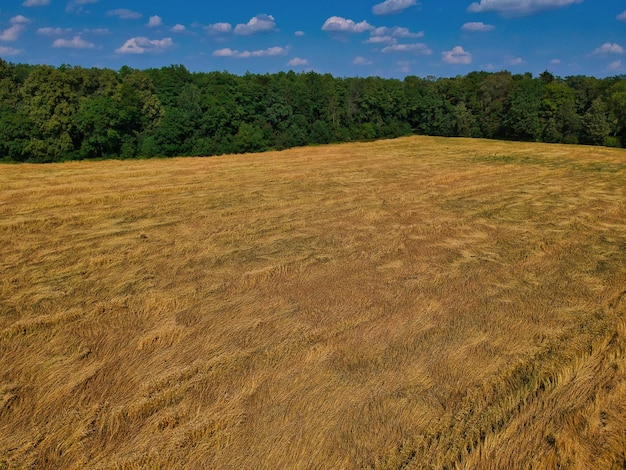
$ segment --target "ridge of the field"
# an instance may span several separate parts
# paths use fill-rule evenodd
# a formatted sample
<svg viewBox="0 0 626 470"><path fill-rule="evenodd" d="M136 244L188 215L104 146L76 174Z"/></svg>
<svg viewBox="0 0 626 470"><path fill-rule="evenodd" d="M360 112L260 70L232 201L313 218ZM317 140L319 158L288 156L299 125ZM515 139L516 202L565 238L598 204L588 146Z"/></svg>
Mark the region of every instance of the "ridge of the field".
<svg viewBox="0 0 626 470"><path fill-rule="evenodd" d="M394 140L303 148L262 154L201 158L0 166L0 469L283 468L287 469L520 468L617 469L626 467L626 151L618 149L465 139L411 137Z"/></svg>

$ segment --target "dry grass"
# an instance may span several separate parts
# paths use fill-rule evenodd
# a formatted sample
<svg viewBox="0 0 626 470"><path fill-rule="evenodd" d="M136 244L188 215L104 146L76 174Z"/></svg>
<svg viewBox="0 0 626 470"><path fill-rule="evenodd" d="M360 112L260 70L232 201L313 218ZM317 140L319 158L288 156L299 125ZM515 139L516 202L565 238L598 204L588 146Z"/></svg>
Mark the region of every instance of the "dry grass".
<svg viewBox="0 0 626 470"><path fill-rule="evenodd" d="M391 141L310 148L258 155L199 159L0 166L0 468L224 468L296 469L357 468L545 468L608 469L626 466L626 151L595 148L416 137Z"/></svg>

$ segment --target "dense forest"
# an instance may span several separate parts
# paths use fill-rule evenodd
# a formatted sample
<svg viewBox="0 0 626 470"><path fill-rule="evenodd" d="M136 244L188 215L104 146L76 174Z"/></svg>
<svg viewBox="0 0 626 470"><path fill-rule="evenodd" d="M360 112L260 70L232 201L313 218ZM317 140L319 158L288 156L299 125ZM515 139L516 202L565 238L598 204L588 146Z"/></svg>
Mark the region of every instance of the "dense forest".
<svg viewBox="0 0 626 470"><path fill-rule="evenodd" d="M540 75L478 72L451 78L409 76L402 80L377 78L340 78L313 72L237 76L226 72L191 72L181 65L142 70L125 67L118 70L61 66L14 64L0 59L0 160L22 162L53 162L62 160L222 154L260 151L305 145L396 137L413 133L444 136L461 136L563 143L575 143L626 147L626 75L601 79L585 76L557 77L546 71Z"/></svg>

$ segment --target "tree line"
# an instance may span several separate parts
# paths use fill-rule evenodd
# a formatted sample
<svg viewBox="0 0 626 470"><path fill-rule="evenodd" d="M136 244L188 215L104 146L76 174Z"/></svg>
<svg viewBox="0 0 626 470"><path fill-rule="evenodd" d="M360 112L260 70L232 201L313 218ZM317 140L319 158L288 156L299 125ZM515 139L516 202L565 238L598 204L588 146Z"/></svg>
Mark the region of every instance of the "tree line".
<svg viewBox="0 0 626 470"><path fill-rule="evenodd" d="M626 147L626 75L601 79L585 76L557 77L546 71L537 77L527 74L477 72L450 78L408 76L403 80L378 78L341 78L315 72L235 75L225 72L191 72L181 65L139 70L124 66L119 71L64 65L60 66L15 64L0 59L0 160L19 162L51 162L80 159L163 157L253 152L307 145L396 137L411 134L471 137Z"/></svg>

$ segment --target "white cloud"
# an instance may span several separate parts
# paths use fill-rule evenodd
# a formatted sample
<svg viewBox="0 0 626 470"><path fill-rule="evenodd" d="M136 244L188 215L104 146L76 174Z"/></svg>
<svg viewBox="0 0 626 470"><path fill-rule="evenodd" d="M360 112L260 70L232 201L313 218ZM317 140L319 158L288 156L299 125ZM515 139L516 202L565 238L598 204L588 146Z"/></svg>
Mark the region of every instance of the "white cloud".
<svg viewBox="0 0 626 470"><path fill-rule="evenodd" d="M69 28L60 28L45 27L37 29L37 34L38 34L46 36L59 36L65 34L71 33L73 29Z"/></svg>
<svg viewBox="0 0 626 470"><path fill-rule="evenodd" d="M3 31L0 31L0 41L16 41L24 30L27 24L31 23L31 20L21 15L16 16L11 18L10 22L12 26Z"/></svg>
<svg viewBox="0 0 626 470"><path fill-rule="evenodd" d="M149 20L146 26L149 27L158 27L162 25L162 18L157 15L153 15L155 16L150 16Z"/></svg>
<svg viewBox="0 0 626 470"><path fill-rule="evenodd" d="M177 24L171 28L171 31L177 33L181 33L186 31L186 27L184 25L180 24Z"/></svg>
<svg viewBox="0 0 626 470"><path fill-rule="evenodd" d="M607 69L611 71L615 71L620 69L622 68L622 64L621 60L618 60L613 62L607 66Z"/></svg>
<svg viewBox="0 0 626 470"><path fill-rule="evenodd" d="M129 54L143 54L149 52L156 52L171 48L174 44L171 38L165 38L161 40L152 40L145 37L135 37L126 41L120 48L116 49L116 53Z"/></svg>
<svg viewBox="0 0 626 470"><path fill-rule="evenodd" d="M595 56L596 55L619 54L625 53L623 47L618 44L614 43L605 43L594 51Z"/></svg>
<svg viewBox="0 0 626 470"><path fill-rule="evenodd" d="M546 10L564 7L568 6L572 4L582 3L583 0L480 0L480 2L474 2L468 7L468 11L473 13L496 12L506 16L519 16L531 14Z"/></svg>
<svg viewBox="0 0 626 470"><path fill-rule="evenodd" d="M622 21L626 21L626 11L625 11L621 13L616 17L617 20Z"/></svg>
<svg viewBox="0 0 626 470"><path fill-rule="evenodd" d="M396 14L401 12L409 7L417 5L417 0L386 0L383 2L373 6L372 11L376 15L387 15Z"/></svg>
<svg viewBox="0 0 626 470"><path fill-rule="evenodd" d="M29 18L27 18L22 15L18 15L14 17L10 19L10 21L12 25L23 25L28 24L32 22Z"/></svg>
<svg viewBox="0 0 626 470"><path fill-rule="evenodd" d="M424 33L425 32L421 31L415 33L411 32L408 28L400 27L396 27L392 28L392 33L395 37L410 38L417 38L424 37Z"/></svg>
<svg viewBox="0 0 626 470"><path fill-rule="evenodd" d="M413 52L421 54L428 55L432 54L432 50L422 43L416 43L412 44L396 44L388 46L382 49L382 53L397 52Z"/></svg>
<svg viewBox="0 0 626 470"><path fill-rule="evenodd" d="M408 28L402 27L395 27L391 28L387 27L377 27L372 30L371 33L372 36L391 36L401 38L419 38L424 36L424 31L416 32L411 32Z"/></svg>
<svg viewBox="0 0 626 470"><path fill-rule="evenodd" d="M61 38L57 39L53 42L53 47L56 48L87 49L91 49L96 48L94 44L81 38L81 37L77 35L70 40L62 39Z"/></svg>
<svg viewBox="0 0 626 470"><path fill-rule="evenodd" d="M0 41L16 41L19 37L22 32L26 27L22 24L15 24L5 30L0 32Z"/></svg>
<svg viewBox="0 0 626 470"><path fill-rule="evenodd" d="M218 23L212 24L205 27L205 30L210 34L226 34L231 32L232 30L232 26L230 23L220 22Z"/></svg>
<svg viewBox="0 0 626 470"><path fill-rule="evenodd" d="M525 62L522 58L518 57L519 58L514 58L507 61L507 64L513 66L521 65L525 63Z"/></svg>
<svg viewBox="0 0 626 470"><path fill-rule="evenodd" d="M551 65L559 65L561 64L561 60L557 59L552 59L550 62Z"/></svg>
<svg viewBox="0 0 626 470"><path fill-rule="evenodd" d="M294 67L308 65L308 60L297 57L293 58L294 59L289 60L288 65Z"/></svg>
<svg viewBox="0 0 626 470"><path fill-rule="evenodd" d="M461 29L464 31L475 32L486 32L493 31L496 26L485 24L482 22L468 22L463 25Z"/></svg>
<svg viewBox="0 0 626 470"><path fill-rule="evenodd" d="M215 50L212 55L215 57L235 57L242 53L239 51L233 50L229 48L225 48L223 49Z"/></svg>
<svg viewBox="0 0 626 470"><path fill-rule="evenodd" d="M394 38L390 36L371 36L366 42L366 43L373 44L396 44L397 40Z"/></svg>
<svg viewBox="0 0 626 470"><path fill-rule="evenodd" d="M69 34L73 32L73 28L62 28L42 27L37 30L37 34L51 37L65 35ZM84 33L101 35L110 34L109 30L105 28L97 28L93 29L84 29L81 34Z"/></svg>
<svg viewBox="0 0 626 470"><path fill-rule="evenodd" d="M229 48L222 49L214 51L213 54L214 57L222 57L245 58L254 58L265 57L282 56L287 54L288 52L287 48L277 47L272 47L267 49L262 50L250 51L243 51L233 50Z"/></svg>
<svg viewBox="0 0 626 470"><path fill-rule="evenodd" d="M46 6L50 4L50 0L25 0L23 4L23 6L29 7L40 6Z"/></svg>
<svg viewBox="0 0 626 470"><path fill-rule="evenodd" d="M472 54L464 50L464 48L460 46L456 46L450 51L446 51L442 52L442 60L448 64L465 64L463 65L471 64L472 60Z"/></svg>
<svg viewBox="0 0 626 470"><path fill-rule="evenodd" d="M374 63L371 61L366 59L361 56L357 56L352 62L353 65L371 65Z"/></svg>
<svg viewBox="0 0 626 470"><path fill-rule="evenodd" d="M128 20L134 19L138 19L142 17L142 14L128 9L116 9L107 12L107 16L112 17L110 16L115 16L121 19Z"/></svg>
<svg viewBox="0 0 626 470"><path fill-rule="evenodd" d="M322 27L323 31L343 32L354 33L360 33L373 30L375 28L365 21L357 23L350 19L346 19L342 17L332 16L327 19Z"/></svg>
<svg viewBox="0 0 626 470"><path fill-rule="evenodd" d="M305 33L302 31L297 31L293 34L295 34L295 36L301 37L305 36Z"/></svg>
<svg viewBox="0 0 626 470"><path fill-rule="evenodd" d="M69 2L66 7L66 12L71 12L75 11L80 12L82 11L82 7L83 5L96 3L100 0L76 0Z"/></svg>
<svg viewBox="0 0 626 470"><path fill-rule="evenodd" d="M238 24L235 28L234 33L238 35L250 35L263 32L268 32L274 30L276 25L274 17L270 15L264 14L259 14L249 20L247 24Z"/></svg>
<svg viewBox="0 0 626 470"><path fill-rule="evenodd" d="M6 47L0 46L0 56L14 56L22 54L24 51L20 49L10 48L12 47Z"/></svg>

